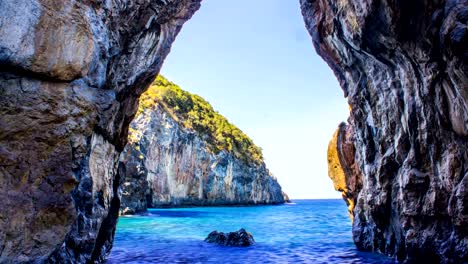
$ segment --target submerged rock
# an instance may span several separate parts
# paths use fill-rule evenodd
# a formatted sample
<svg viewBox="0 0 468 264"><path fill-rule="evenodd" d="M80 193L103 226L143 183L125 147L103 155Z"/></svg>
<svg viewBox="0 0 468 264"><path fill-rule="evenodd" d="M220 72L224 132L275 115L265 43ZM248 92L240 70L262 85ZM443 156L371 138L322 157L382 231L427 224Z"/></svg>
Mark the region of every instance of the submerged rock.
<svg viewBox="0 0 468 264"><path fill-rule="evenodd" d="M130 126L130 141L121 157L121 167L125 172L122 188L122 213L141 212L145 211L147 207L178 206L235 205L275 204L284 203L286 195L282 193L282 188L266 167L259 148L241 131L215 112L209 104L200 97L187 93L160 76L141 99L139 113ZM180 100L184 99L183 105L170 105L175 101ZM196 119L198 123L190 123L186 116ZM229 145L222 142L232 142L233 149L229 149ZM196 130L198 124L209 124ZM231 136L235 134L241 143ZM218 132L217 137L212 134Z"/></svg>
<svg viewBox="0 0 468 264"><path fill-rule="evenodd" d="M419 263L468 263L468 39L467 22L468 6L466 0L405 1L369 0L345 0L341 1L319 0L300 0L306 25L312 36L314 45L317 51L333 70L339 81L350 106L350 116L347 124L341 125L330 144L329 151L329 171L337 190L341 191L354 218L353 227L353 237L358 249L395 256L398 260Z"/></svg>
<svg viewBox="0 0 468 264"><path fill-rule="evenodd" d="M253 245L255 242L253 237L251 233L247 232L245 229L241 228L240 230L233 232L226 233L214 231L209 234L205 241L209 243L213 243L225 246L240 247L247 247Z"/></svg>
<svg viewBox="0 0 468 264"><path fill-rule="evenodd" d="M68 263L90 263L102 260L111 248L120 204L118 158L126 143L128 126L137 108L138 98L158 73L163 61L182 25L200 6L200 0L135 1L98 0L76 1L33 0L0 0L0 249L0 263L40 263L45 262Z"/></svg>

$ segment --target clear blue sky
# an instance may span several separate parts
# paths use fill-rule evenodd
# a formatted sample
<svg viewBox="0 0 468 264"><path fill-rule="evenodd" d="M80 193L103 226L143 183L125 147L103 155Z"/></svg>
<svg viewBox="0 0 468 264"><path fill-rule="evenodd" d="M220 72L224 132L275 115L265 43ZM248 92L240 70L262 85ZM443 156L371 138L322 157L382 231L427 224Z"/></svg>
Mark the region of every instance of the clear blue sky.
<svg viewBox="0 0 468 264"><path fill-rule="evenodd" d="M284 190L293 198L337 198L342 196L334 190L332 183L327 174L327 162L326 153L329 140L339 123L346 120L349 112L346 101L336 79L331 70L316 53L302 19L298 0L239 0L233 1L203 0L201 9L185 25L174 44L161 72L166 77L186 90L204 97L218 111L252 138L263 150L267 166L278 179Z"/></svg>

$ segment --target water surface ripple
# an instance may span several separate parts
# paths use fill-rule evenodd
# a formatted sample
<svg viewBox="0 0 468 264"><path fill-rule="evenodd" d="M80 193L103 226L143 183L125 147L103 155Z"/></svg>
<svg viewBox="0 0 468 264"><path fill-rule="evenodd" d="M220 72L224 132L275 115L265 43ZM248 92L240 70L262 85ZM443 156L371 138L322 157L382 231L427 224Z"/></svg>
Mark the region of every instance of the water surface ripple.
<svg viewBox="0 0 468 264"><path fill-rule="evenodd" d="M116 264L125 263L396 263L392 260L376 254L359 252L355 249L351 236L351 224L347 214L346 206L342 200L295 200L293 204L274 206L240 207L207 207L164 209L150 209L147 215L142 216L120 217L113 250L107 262ZM247 248L233 248L214 245L203 242L204 238L213 230L227 232L237 230L242 227L252 233L256 241L254 246Z"/></svg>

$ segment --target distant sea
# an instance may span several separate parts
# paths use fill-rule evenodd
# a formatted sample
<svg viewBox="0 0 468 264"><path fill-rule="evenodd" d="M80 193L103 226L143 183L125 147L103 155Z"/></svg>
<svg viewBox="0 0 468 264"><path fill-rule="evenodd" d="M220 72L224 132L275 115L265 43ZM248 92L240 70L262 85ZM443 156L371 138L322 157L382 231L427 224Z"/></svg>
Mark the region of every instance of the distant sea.
<svg viewBox="0 0 468 264"><path fill-rule="evenodd" d="M351 229L351 224L344 201L340 200L295 200L290 204L271 206L227 207L205 207L166 209L150 209L147 215L140 216L120 217L116 234L114 247L107 263L117 264L126 263L395 263L393 260L377 254L360 252L356 250L352 240ZM243 227L253 234L256 244L248 248L232 248L209 244L203 241L208 234L214 230L226 232L235 231Z"/></svg>

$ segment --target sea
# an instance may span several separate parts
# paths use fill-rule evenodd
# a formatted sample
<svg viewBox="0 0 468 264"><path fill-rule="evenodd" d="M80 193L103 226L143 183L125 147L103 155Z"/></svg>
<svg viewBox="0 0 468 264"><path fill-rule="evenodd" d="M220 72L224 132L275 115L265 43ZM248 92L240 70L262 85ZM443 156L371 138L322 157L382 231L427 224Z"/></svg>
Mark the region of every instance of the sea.
<svg viewBox="0 0 468 264"><path fill-rule="evenodd" d="M352 241L351 224L344 200L293 200L293 202L284 205L232 207L202 207L159 209L150 209L146 215L120 216L115 237L114 246L107 262L116 264L127 263L396 263L393 259L377 254L357 251ZM244 228L253 235L256 242L253 246L244 248L220 246L203 241L211 231L229 232L238 230Z"/></svg>

